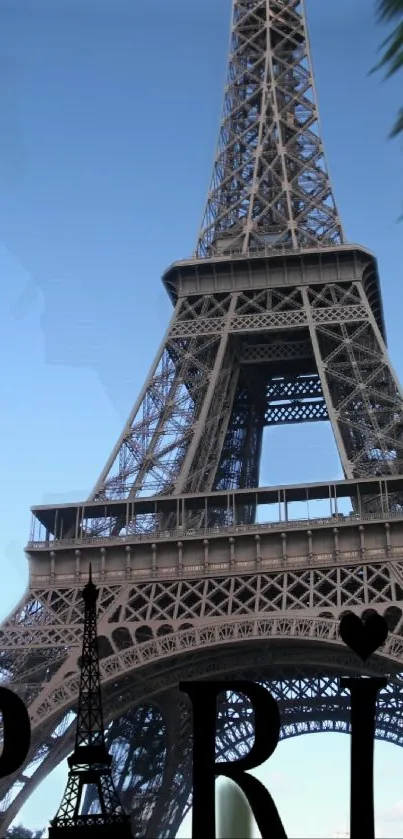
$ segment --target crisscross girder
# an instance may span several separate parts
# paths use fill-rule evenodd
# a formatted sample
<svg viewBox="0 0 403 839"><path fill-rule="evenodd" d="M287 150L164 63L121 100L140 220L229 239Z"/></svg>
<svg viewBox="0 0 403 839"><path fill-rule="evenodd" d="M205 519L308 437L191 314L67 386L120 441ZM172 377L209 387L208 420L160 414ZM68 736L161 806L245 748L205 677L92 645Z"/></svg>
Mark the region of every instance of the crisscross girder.
<svg viewBox="0 0 403 839"><path fill-rule="evenodd" d="M204 257L282 247L296 249L312 246L335 245L343 243L343 233L331 187L321 139L305 14L304 2L300 0L234 0L233 7L229 63L220 131L210 188L196 248L196 255Z"/></svg>

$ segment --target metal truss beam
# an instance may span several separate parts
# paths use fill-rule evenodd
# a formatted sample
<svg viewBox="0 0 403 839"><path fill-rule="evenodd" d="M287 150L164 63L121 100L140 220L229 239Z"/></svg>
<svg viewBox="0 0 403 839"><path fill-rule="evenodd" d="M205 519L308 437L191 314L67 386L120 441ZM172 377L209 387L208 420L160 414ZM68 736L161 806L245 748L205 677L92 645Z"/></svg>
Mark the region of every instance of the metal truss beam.
<svg viewBox="0 0 403 839"><path fill-rule="evenodd" d="M174 494L208 491L219 487L236 488L257 485L263 425L330 419L346 478L398 474L403 470L403 394L361 282L348 282L222 294L208 294L180 300L165 342L142 394L93 492L92 499L124 498L161 493ZM275 397L287 395L289 401L281 407ZM300 346L305 348L301 356L297 355Z"/></svg>
<svg viewBox="0 0 403 839"><path fill-rule="evenodd" d="M254 344L244 342L241 346L238 357L239 363L244 366L259 363L282 362L289 362L290 360L313 359L311 342L306 340L295 341L289 340L276 340L271 342Z"/></svg>
<svg viewBox="0 0 403 839"><path fill-rule="evenodd" d="M303 3L298 0L234 0L229 63L222 119L213 174L196 250L197 255L204 257L222 253L240 253L272 247L300 248L342 243L343 234L331 188L318 127L319 121Z"/></svg>
<svg viewBox="0 0 403 839"><path fill-rule="evenodd" d="M328 414L322 391L319 375L303 375L305 376L289 377L284 376L271 379L266 392L268 405L265 415L265 422L267 426L282 424L291 424L314 421L327 420Z"/></svg>

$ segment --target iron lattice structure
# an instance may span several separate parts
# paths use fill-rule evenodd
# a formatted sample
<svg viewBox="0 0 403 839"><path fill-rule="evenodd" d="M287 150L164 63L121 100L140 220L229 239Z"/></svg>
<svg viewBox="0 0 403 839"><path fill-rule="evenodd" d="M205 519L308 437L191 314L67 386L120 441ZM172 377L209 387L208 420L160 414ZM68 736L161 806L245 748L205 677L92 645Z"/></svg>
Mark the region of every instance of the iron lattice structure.
<svg viewBox="0 0 403 839"><path fill-rule="evenodd" d="M114 785L111 770L112 759L105 746L98 650L96 604L99 592L92 581L91 566L89 580L83 591L82 596L85 604L84 627L80 674L80 684L76 727L75 750L68 760L69 772L67 786L58 812L49 829L49 839L99 839L103 837L111 839L132 839L129 818L124 812ZM97 803L97 812L83 813L84 795L89 792Z"/></svg>
<svg viewBox="0 0 403 839"><path fill-rule="evenodd" d="M305 16L300 2L292 2L244 0L233 4L229 65L218 145L211 184L197 245L197 254L204 257L237 252L246 254L269 247L301 248L343 243L343 234L327 170L318 122L318 114Z"/></svg>
<svg viewBox="0 0 403 839"><path fill-rule="evenodd" d="M177 691L180 679L235 676L265 680L281 706L283 738L315 731L349 731L349 700L337 677L342 673L389 673L389 686L379 694L376 736L402 746L403 576L403 395L387 353L377 262L367 249L345 243L332 192L322 147L303 4L297 0L234 0L228 82L212 183L194 258L173 264L163 277L174 306L172 319L142 391L89 499L85 503L34 508L33 528L27 550L30 563L29 591L0 629L2 679L22 696L30 708L33 737L27 764L13 777L0 782L1 832L11 823L31 792L73 748L80 675L78 660L82 629L79 593L91 562L99 590L99 641L107 746L113 757L113 778L123 807L139 814L132 830L137 837L174 837L191 803L191 722L187 699ZM258 488L263 429L268 426L326 420L332 425L345 478L340 484ZM381 653L365 671L339 641L338 622L348 610L361 614L370 608L386 615L391 631ZM217 749L220 760L245 753L253 734L249 704L236 695L219 708ZM329 499L330 514L312 511L312 500ZM294 518L291 505L306 502L310 509ZM278 511L267 520L260 516L261 505ZM94 813L95 800L88 794L84 812ZM349 515L340 514L339 501L350 504Z"/></svg>

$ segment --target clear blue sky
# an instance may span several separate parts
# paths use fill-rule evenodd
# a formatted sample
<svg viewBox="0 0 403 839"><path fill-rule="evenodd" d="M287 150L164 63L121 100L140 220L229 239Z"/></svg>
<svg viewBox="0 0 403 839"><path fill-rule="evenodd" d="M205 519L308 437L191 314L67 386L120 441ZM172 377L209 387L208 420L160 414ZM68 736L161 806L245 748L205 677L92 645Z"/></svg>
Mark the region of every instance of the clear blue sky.
<svg viewBox="0 0 403 839"><path fill-rule="evenodd" d="M0 543L2 562L1 610L4 617L23 594L27 581L27 563L22 549L29 535L29 505L83 499L89 492L139 391L167 323L171 308L159 279L167 264L192 252L209 181L221 107L228 43L231 0L23 0L2 0L0 8L0 241L2 388L0 423L2 485ZM391 357L403 380L403 266L402 261L403 225L395 222L403 210L403 142L386 140L401 99L401 78L383 84L377 76L368 76L384 33L375 25L373 0L308 0L308 13L324 139L338 205L350 240L368 246L378 255ZM348 823L349 738L338 735L311 735L282 743L263 773L291 837L332 837ZM342 477L330 431L324 425L276 429L266 436L261 482L292 482ZM390 744L376 744L376 794L378 837L403 836L403 752ZM36 791L20 816L28 827L42 827L55 813L64 784L65 770L61 767ZM179 835L191 835L187 824Z"/></svg>

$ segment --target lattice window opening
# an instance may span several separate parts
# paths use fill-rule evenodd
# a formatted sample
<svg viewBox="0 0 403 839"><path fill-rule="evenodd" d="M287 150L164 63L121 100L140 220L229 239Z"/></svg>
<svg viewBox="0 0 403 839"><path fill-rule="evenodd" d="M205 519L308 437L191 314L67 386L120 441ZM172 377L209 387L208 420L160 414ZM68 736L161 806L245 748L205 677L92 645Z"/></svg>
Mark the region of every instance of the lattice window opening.
<svg viewBox="0 0 403 839"><path fill-rule="evenodd" d="M362 574L352 574L341 579L340 584L341 589L339 598L341 606L346 605L350 605L353 603L360 605L363 599L363 595L365 586L365 581Z"/></svg>
<svg viewBox="0 0 403 839"><path fill-rule="evenodd" d="M371 420L364 419L367 431L369 431L375 426L383 434L388 438L389 436L393 439L402 439L403 423L403 417L399 416L396 420L396 415L390 406L385 406L378 403L374 403L370 401L366 406L360 405L361 410L357 411L357 415L363 412L364 407L372 414ZM354 409L350 412L352 420L354 420Z"/></svg>
<svg viewBox="0 0 403 839"><path fill-rule="evenodd" d="M0 684L4 686L11 682L14 674L14 657L10 653L0 652Z"/></svg>
<svg viewBox="0 0 403 839"><path fill-rule="evenodd" d="M346 282L344 283L319 284L308 288L308 296L310 304L313 308L333 307L335 305L355 305L362 302L358 282Z"/></svg>
<svg viewBox="0 0 403 839"><path fill-rule="evenodd" d="M52 589L39 591L36 596L41 599L43 609L40 624L55 623L55 617L57 617L57 621L61 626L65 623L69 623L71 619L71 615L77 616L82 614L82 610L80 606L77 607L78 593L73 592L69 589L65 590Z"/></svg>
<svg viewBox="0 0 403 839"><path fill-rule="evenodd" d="M104 485L108 487L108 495L123 497L128 494L140 470L146 465L145 492L155 489L161 490L161 486L170 481L177 465L178 453L175 448L182 446L179 456L183 459L186 443L183 439L187 429L191 429L202 403L203 391L207 385L206 368L212 365L215 357L216 344L204 341L193 352L194 361L187 363L191 377L186 384L179 376L175 389L175 399L171 393L171 400L167 406L164 393L161 393L158 405L153 407L151 413L146 399L139 410L141 414L146 412L139 425L139 438L142 442L136 449L136 455L130 448L130 437L126 439ZM150 448L153 436L157 434L161 421L155 456L150 460ZM204 352L205 347L209 355L198 361L197 353ZM136 438L136 422L130 432L132 439ZM197 386L197 379L200 379L200 387ZM167 419L164 425L164 410ZM189 366L193 362L193 371ZM118 474L112 474L117 470Z"/></svg>
<svg viewBox="0 0 403 839"><path fill-rule="evenodd" d="M289 402L270 402L267 410L265 414L265 425L270 426L276 426L286 424L294 424L312 422L325 421L329 419L327 408L323 399L313 400L306 399L304 400L293 400Z"/></svg>
<svg viewBox="0 0 403 839"><path fill-rule="evenodd" d="M220 762L230 759L239 758L247 754L254 741L254 710L250 702L244 695L230 692L217 696L217 719L216 750L216 760Z"/></svg>
<svg viewBox="0 0 403 839"><path fill-rule="evenodd" d="M141 769L146 770L150 760L149 749L143 744L136 741L136 729L140 724L143 733L156 725L159 733L159 740L162 732L163 722L162 717L157 708L150 706L146 706L134 712L132 719L135 722L125 726L125 718L120 719L109 726L106 735L109 750L113 757L113 773L115 782L124 792L129 786L143 784ZM155 787L160 785L162 777L162 768L167 753L166 744L160 753L153 753L153 757L158 759L158 763L160 767L150 780L150 784ZM122 777L122 769L128 770L130 765L132 770L126 777ZM118 732L120 728L125 728L125 736ZM118 730L117 737L115 733L116 725Z"/></svg>
<svg viewBox="0 0 403 839"><path fill-rule="evenodd" d="M100 815L102 812L102 808L99 796L98 788L96 784L89 783L87 784L83 784L82 791L82 797L81 806L78 812L79 815ZM92 801L88 809L85 806L85 800L87 797Z"/></svg>
<svg viewBox="0 0 403 839"><path fill-rule="evenodd" d="M396 461L403 452L403 440L402 444L398 451L396 448L374 448L369 451L366 456L366 461L369 462L386 462L384 461L391 462Z"/></svg>
<svg viewBox="0 0 403 839"><path fill-rule="evenodd" d="M38 694L42 685L49 683L61 667L67 660L73 648L73 644L61 650L59 649L54 650L51 648L52 642L52 634L44 640L44 648L41 649L37 647L33 650L19 653L17 661L13 656L12 668L10 674L10 683L14 683L15 690L15 684L22 683L18 690L21 694L25 702L33 700L34 696Z"/></svg>
<svg viewBox="0 0 403 839"><path fill-rule="evenodd" d="M75 722L77 716L76 711L70 710L63 716L61 721L57 725L53 731L51 735L51 739L56 740L61 738L65 736L68 729L72 730L72 727Z"/></svg>
<svg viewBox="0 0 403 839"><path fill-rule="evenodd" d="M116 526L119 521L119 517L106 515L98 518L95 518L86 516L85 515L78 528L77 539L85 541L86 538L103 537L110 538L116 533ZM91 560L95 574L99 574L101 570L101 558L95 558ZM117 498L121 497L119 493L116 497Z"/></svg>
<svg viewBox="0 0 403 839"><path fill-rule="evenodd" d="M340 395L344 392L343 404L340 410L350 410L354 415L354 410L360 411L364 409L367 414L366 422L380 422L384 412L389 424L395 423L401 426L403 419L399 406L400 399L396 388L390 387L388 383L385 388L379 380L375 366L369 367L364 366L360 369L359 378L350 361L339 362L326 365L330 375L335 381L335 386L339 382Z"/></svg>
<svg viewBox="0 0 403 839"><path fill-rule="evenodd" d="M224 509L219 507L211 507L209 506L203 522L209 531L211 528L213 531L222 527L232 527L237 517L237 513L232 507Z"/></svg>
<svg viewBox="0 0 403 839"><path fill-rule="evenodd" d="M301 677L286 681L280 680L267 681L263 683L283 705L295 706L296 701L303 699L331 698L337 696L339 691L338 683L334 676L318 675Z"/></svg>
<svg viewBox="0 0 403 839"><path fill-rule="evenodd" d="M336 363L342 361L351 363L353 358L357 361L380 365L386 374L389 372L384 363L381 349L370 324L366 319L360 317L355 321L329 324L317 327L319 342L323 357L328 364L338 356ZM340 317L344 311L340 309ZM330 355L335 356L331 360ZM357 353L361 354L356 358Z"/></svg>
<svg viewBox="0 0 403 839"><path fill-rule="evenodd" d="M163 766L159 767L159 771L155 774L154 772L152 779L147 778L147 770L149 769L150 757L145 748L139 754L142 759L144 774L140 774L138 770L132 777L132 783L134 783L139 793L151 797L151 794L155 795L161 788L163 783ZM150 806L153 808L155 804L150 802ZM133 769L135 772L135 768L133 764Z"/></svg>
<svg viewBox="0 0 403 839"><path fill-rule="evenodd" d="M203 318L223 318L227 314L231 300L231 295L227 294L219 294L215 295L206 295L194 296L184 299L177 315L176 319L180 321L191 320ZM228 271L227 265L224 271Z"/></svg>
<svg viewBox="0 0 403 839"><path fill-rule="evenodd" d="M18 611L10 621L10 623L18 624L27 626L31 625L34 626L40 623L43 624L44 610L44 606L40 601L31 599L24 605L20 611Z"/></svg>
<svg viewBox="0 0 403 839"><path fill-rule="evenodd" d="M300 311L303 307L303 303L301 293L299 288L286 289L286 290L273 288L260 291L245 291L238 295L236 310L236 315L256 314L268 312L291 311Z"/></svg>
<svg viewBox="0 0 403 839"><path fill-rule="evenodd" d="M164 763L167 757L167 730L161 712L157 706L145 705L135 709L114 722L110 725L106 734L107 746L115 757L113 770L114 780L118 789L127 790L130 784L132 794L141 790L150 792L159 788L162 784ZM153 772L147 777L150 767L150 757L153 765ZM126 769L126 777L122 776L122 769ZM117 750L115 743L120 743ZM122 742L126 744L123 749ZM124 731L124 741L122 731Z"/></svg>
<svg viewBox="0 0 403 839"><path fill-rule="evenodd" d="M367 571L367 577L366 582L370 594L392 600L392 590L391 581L389 577L373 571L368 568Z"/></svg>
<svg viewBox="0 0 403 839"><path fill-rule="evenodd" d="M154 532L158 532L164 529L164 515L161 513L141 513L143 514L138 514L131 517L129 522L120 530L120 536L139 534L146 534Z"/></svg>
<svg viewBox="0 0 403 839"><path fill-rule="evenodd" d="M213 367L218 346L218 340L215 336L211 337L203 337L178 340L170 340L167 349L172 356L178 374L174 392L165 396L171 396L171 401L182 397L184 404L188 405L187 398L191 397L193 402L197 402L198 397L197 388L203 386L205 373ZM160 403L162 407L166 408L166 399Z"/></svg>
<svg viewBox="0 0 403 839"><path fill-rule="evenodd" d="M355 450L355 456L362 452L361 457L368 461L375 460L395 459L397 454L403 447L402 432L402 420L394 421L390 405L380 406L377 397L371 399L371 386L367 387L365 393L359 394L357 391L360 384L351 379L348 385L345 379L342 385L336 380L332 379L332 370L328 368L328 380L333 403L336 410L340 410L340 427L347 446L351 447L350 438Z"/></svg>
<svg viewBox="0 0 403 839"><path fill-rule="evenodd" d="M276 376L271 379L266 388L266 397L270 402L274 401L275 403L281 399L287 399L299 397L306 397L315 398L315 396L323 398L320 379L318 374L303 374L287 378L284 376Z"/></svg>
<svg viewBox="0 0 403 839"><path fill-rule="evenodd" d="M10 807L14 800L24 787L24 781L15 781L12 785L5 796L0 801L0 812L4 812Z"/></svg>

